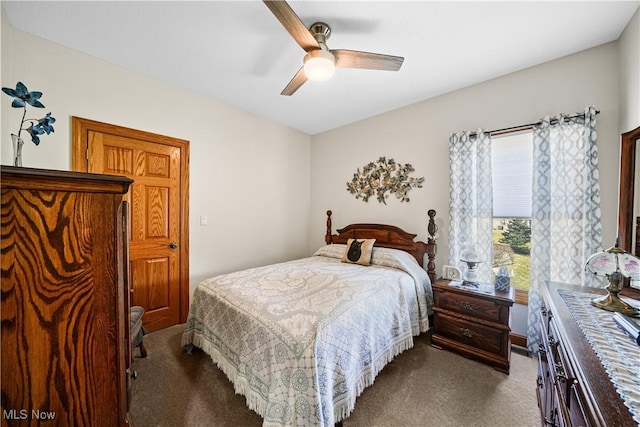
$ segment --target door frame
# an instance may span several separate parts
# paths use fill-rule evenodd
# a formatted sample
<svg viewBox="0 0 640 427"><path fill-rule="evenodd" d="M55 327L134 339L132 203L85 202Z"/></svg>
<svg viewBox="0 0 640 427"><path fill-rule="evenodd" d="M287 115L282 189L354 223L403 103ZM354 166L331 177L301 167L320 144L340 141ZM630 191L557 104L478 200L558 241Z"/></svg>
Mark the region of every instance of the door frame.
<svg viewBox="0 0 640 427"><path fill-rule="evenodd" d="M71 168L75 171L88 172L88 157L90 140L88 132L92 131L146 141L151 143L167 145L181 149L180 164L181 175L179 179L181 186L181 198L179 202L180 209L179 218L179 226L181 242L178 248L180 252L180 259L179 320L181 324L186 322L189 309L190 290L189 277L189 168L189 141L153 133L101 122L83 118L72 116L72 149Z"/></svg>

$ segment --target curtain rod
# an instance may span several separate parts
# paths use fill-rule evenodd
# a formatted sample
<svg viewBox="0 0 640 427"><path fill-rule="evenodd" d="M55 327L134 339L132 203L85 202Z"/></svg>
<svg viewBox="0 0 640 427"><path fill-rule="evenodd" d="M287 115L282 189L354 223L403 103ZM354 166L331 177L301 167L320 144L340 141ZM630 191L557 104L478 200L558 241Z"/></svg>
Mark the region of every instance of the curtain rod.
<svg viewBox="0 0 640 427"><path fill-rule="evenodd" d="M500 129L496 129L484 132L493 135L498 135L510 133L514 133L518 131L523 131L532 129L533 127L541 124L543 122L539 121L538 122L516 126L509 127ZM586 113L577 113L570 116L566 116L565 119L566 120L579 117L584 117ZM550 124L557 124L558 119L554 118L550 120ZM477 132L474 132L469 135L470 137L477 136ZM596 110L596 115L600 114L600 110Z"/></svg>

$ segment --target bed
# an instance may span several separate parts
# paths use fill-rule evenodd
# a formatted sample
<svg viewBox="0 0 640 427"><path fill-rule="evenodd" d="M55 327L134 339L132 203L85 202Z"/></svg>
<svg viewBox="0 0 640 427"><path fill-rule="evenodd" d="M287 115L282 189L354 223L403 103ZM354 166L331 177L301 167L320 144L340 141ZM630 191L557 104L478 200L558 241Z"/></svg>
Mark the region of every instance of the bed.
<svg viewBox="0 0 640 427"><path fill-rule="evenodd" d="M233 383L236 392L245 396L248 407L263 417L263 426L332 426L347 417L354 408L357 396L374 382L376 376L395 356L413 346L413 337L428 330L433 301L431 283L435 278L435 210L429 212L429 242L414 241L416 236L394 226L378 224L351 224L331 234L331 211L327 212L326 245L320 248L310 257L212 277L199 284L194 293L182 341L188 354L196 347L206 352ZM361 243L375 238L369 265L355 264L345 258L354 245L352 239ZM427 271L422 267L426 256Z"/></svg>

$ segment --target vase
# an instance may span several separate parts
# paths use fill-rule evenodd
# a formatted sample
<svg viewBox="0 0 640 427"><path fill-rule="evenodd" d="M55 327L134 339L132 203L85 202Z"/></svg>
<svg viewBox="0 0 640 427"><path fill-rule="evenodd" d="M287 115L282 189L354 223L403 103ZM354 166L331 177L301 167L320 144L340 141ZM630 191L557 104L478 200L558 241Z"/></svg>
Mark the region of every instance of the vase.
<svg viewBox="0 0 640 427"><path fill-rule="evenodd" d="M24 140L16 135L15 134L11 134L13 149L13 166L22 167L22 149L24 144Z"/></svg>

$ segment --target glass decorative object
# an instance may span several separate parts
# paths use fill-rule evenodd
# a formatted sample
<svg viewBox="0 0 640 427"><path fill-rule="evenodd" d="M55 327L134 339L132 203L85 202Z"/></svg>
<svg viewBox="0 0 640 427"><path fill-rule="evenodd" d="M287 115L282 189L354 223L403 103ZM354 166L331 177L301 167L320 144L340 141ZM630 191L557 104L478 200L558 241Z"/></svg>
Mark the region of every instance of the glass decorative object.
<svg viewBox="0 0 640 427"><path fill-rule="evenodd" d="M479 281L477 269L478 265L483 261L475 249L474 245L466 245L463 249L460 255L460 260L467 265L463 274L463 286L479 287Z"/></svg>
<svg viewBox="0 0 640 427"><path fill-rule="evenodd" d="M501 266L498 271L495 278L495 290L501 292L505 292L509 291L510 287L510 278L511 276L506 266Z"/></svg>
<svg viewBox="0 0 640 427"><path fill-rule="evenodd" d="M640 310L627 303L618 297L621 290L620 284L624 276L636 280L640 279L640 259L630 254L618 247L618 242L614 247L610 248L605 251L594 254L590 256L585 265L585 270L597 276L606 277L610 283L606 288L609 293L605 296L593 299L590 303L595 306L609 311L622 313L631 316L640 317Z"/></svg>
<svg viewBox="0 0 640 427"><path fill-rule="evenodd" d="M22 167L22 150L24 143L23 139L18 136L14 134L11 134L13 149L13 161L12 165L18 167Z"/></svg>

